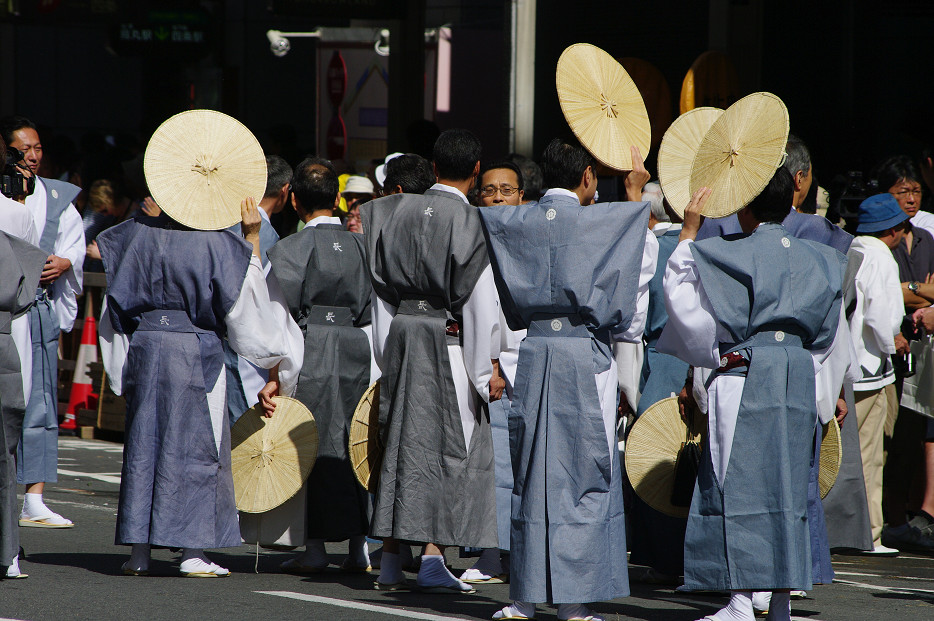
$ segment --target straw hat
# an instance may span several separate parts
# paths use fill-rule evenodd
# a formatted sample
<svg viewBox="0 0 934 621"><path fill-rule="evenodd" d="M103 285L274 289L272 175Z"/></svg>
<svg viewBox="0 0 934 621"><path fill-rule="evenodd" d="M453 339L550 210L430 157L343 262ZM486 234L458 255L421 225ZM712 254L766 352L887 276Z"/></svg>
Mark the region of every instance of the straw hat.
<svg viewBox="0 0 934 621"><path fill-rule="evenodd" d="M666 199L674 211L683 217L685 208L690 203L691 193L689 189L693 162L698 148L707 132L716 120L725 112L719 108L701 107L690 110L678 117L671 125L662 139L657 158L659 181Z"/></svg>
<svg viewBox="0 0 934 621"><path fill-rule="evenodd" d="M622 65L602 49L589 44L579 43L566 48L557 62L556 83L560 106L568 124L581 143L601 164L616 170L632 170L630 146L637 145L644 159L648 155L651 139L650 121L640 92Z"/></svg>
<svg viewBox="0 0 934 621"><path fill-rule="evenodd" d="M693 164L689 188L691 193L702 187L711 188L712 192L705 206L704 215L715 218L728 216L742 209L764 189L783 162L789 130L789 118L787 109L781 99L770 93L760 92L746 96L729 107L713 124L699 145Z"/></svg>
<svg viewBox="0 0 934 621"><path fill-rule="evenodd" d="M189 227L202 230L221 230L241 221L240 202L247 197L262 198L265 191L267 175L264 153L258 141L244 125L230 116L211 110L194 110L178 114L165 121L154 133L147 147L144 158L144 171L148 187L155 202L173 219Z"/></svg>
<svg viewBox="0 0 934 621"><path fill-rule="evenodd" d="M675 479L675 472L678 453L686 439L698 442L706 431L706 415L695 414L695 430L700 433L690 433L685 423L681 420L678 408L677 397L670 397L653 404L638 419L632 428L626 441L625 468L631 484L639 497L656 510L674 517L686 518L690 508L671 505L670 499Z"/></svg>
<svg viewBox="0 0 934 621"><path fill-rule="evenodd" d="M823 426L819 465L818 483L821 499L825 498L835 484L842 461L842 444L839 425L834 418L829 423Z"/></svg>
<svg viewBox="0 0 934 621"><path fill-rule="evenodd" d="M282 396L274 398L277 407L272 418L264 418L260 404L243 413L231 430L232 468L237 508L245 513L260 513L273 509L293 497L301 488L312 469L318 453L318 433L312 413L299 401Z"/></svg>
<svg viewBox="0 0 934 621"><path fill-rule="evenodd" d="M372 384L360 399L353 416L349 432L349 454L353 470L359 483L371 493L376 493L378 478L383 451L383 447L380 439L378 422L380 385L378 381Z"/></svg>

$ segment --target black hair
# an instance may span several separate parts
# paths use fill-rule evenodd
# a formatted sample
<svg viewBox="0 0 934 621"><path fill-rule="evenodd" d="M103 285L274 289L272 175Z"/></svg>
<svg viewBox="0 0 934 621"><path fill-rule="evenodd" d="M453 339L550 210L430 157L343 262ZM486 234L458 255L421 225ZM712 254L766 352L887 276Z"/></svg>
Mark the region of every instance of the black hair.
<svg viewBox="0 0 934 621"><path fill-rule="evenodd" d="M890 188L903 179L916 182L921 183L922 178L916 163L909 156L903 155L898 155L889 158L880 163L874 171L872 177L878 181L878 187L880 191L887 192Z"/></svg>
<svg viewBox="0 0 934 621"><path fill-rule="evenodd" d="M277 197L283 186L289 183L292 176L292 170L287 161L283 158L277 155L271 155L266 157L267 175L267 182L264 194L264 198Z"/></svg>
<svg viewBox="0 0 934 621"><path fill-rule="evenodd" d="M524 185L524 196L526 200L537 200L542 196L543 180L542 170L539 165L532 159L518 153L512 153L506 157L520 168L522 175L522 181Z"/></svg>
<svg viewBox="0 0 934 621"><path fill-rule="evenodd" d="M781 223L789 213L794 193L794 181L790 173L783 167L779 167L766 187L747 205L753 216L759 223Z"/></svg>
<svg viewBox="0 0 934 621"><path fill-rule="evenodd" d="M0 136L2 136L4 141L8 145L14 141L13 133L25 128L31 129L38 132L37 126L28 119L24 117L15 115L0 118Z"/></svg>
<svg viewBox="0 0 934 621"><path fill-rule="evenodd" d="M478 138L471 131L464 129L454 129L443 131L436 141L433 148L433 161L437 168L438 178L455 181L462 181L470 178L481 156L482 146Z"/></svg>
<svg viewBox="0 0 934 621"><path fill-rule="evenodd" d="M315 157L309 157L302 161L296 168L292 176L291 185L292 192L296 198L300 209L307 214L317 210L332 209L339 191L339 179L331 162L323 158Z"/></svg>
<svg viewBox="0 0 934 621"><path fill-rule="evenodd" d="M596 159L575 140L567 141L556 137L549 144L544 151L541 162L544 183L546 187L573 190L581 184L582 177L588 166L595 172L597 163Z"/></svg>
<svg viewBox="0 0 934 621"><path fill-rule="evenodd" d="M435 184L436 178L430 162L419 154L408 153L401 156L395 157L385 164L386 177L383 187L386 192L393 191L397 186L401 187L403 193L422 194Z"/></svg>
<svg viewBox="0 0 934 621"><path fill-rule="evenodd" d="M518 166L512 162L507 160L503 160L484 166L478 178L478 183L485 173L492 170L501 169L508 169L512 171L516 174L517 182L517 188L520 190L524 190L524 180L522 172Z"/></svg>

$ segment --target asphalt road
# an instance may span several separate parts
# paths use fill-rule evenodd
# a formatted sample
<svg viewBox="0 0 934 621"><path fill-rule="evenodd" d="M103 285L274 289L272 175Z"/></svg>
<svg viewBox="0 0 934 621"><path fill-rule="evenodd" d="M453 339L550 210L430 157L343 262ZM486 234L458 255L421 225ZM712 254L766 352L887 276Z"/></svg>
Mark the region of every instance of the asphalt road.
<svg viewBox="0 0 934 621"><path fill-rule="evenodd" d="M174 621L308 619L383 621L402 618L442 621L461 619L486 619L508 601L508 585L481 586L476 594L460 596L377 592L371 588L376 575L352 575L333 570L310 579L278 573L278 564L291 556L286 552L257 551L247 546L210 553L211 557L234 572L230 578L200 580L181 578L177 572L177 555L168 550L154 550L151 577L124 577L119 569L129 550L113 544L122 445L112 443L64 438L60 440L59 483L47 487L46 500L50 507L76 522L76 528L64 530L21 528L26 560L21 562L22 570L31 576L25 580L0 580L0 618L36 621L70 619L145 619ZM893 559L835 555L836 584L815 587L806 599L793 601L793 618L815 621L866 619L883 620L934 619L934 558L906 555ZM633 583L631 597L594 605L609 620L627 619L693 621L725 605L725 596L702 596L676 592L672 587ZM340 544L329 544L332 563L339 564L346 549ZM537 619L545 621L555 620L555 609L539 605ZM448 561L458 570L471 563L449 550Z"/></svg>

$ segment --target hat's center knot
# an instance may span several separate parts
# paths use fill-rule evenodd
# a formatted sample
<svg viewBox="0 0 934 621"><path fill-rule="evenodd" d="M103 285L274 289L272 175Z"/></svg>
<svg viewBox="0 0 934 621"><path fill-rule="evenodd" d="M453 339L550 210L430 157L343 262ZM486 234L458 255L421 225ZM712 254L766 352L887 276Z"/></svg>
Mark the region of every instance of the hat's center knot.
<svg viewBox="0 0 934 621"><path fill-rule="evenodd" d="M216 174L219 167L213 164L209 156L202 155L197 158L196 162L192 165L191 170L199 173L205 176L209 186L211 182L212 175Z"/></svg>
<svg viewBox="0 0 934 621"><path fill-rule="evenodd" d="M601 110L606 114L607 118L618 118L618 113L616 109L617 103L616 101L608 99L605 94L601 93Z"/></svg>
<svg viewBox="0 0 934 621"><path fill-rule="evenodd" d="M729 151L723 151L723 153L728 154L730 158L730 168L735 167L736 157L740 154L735 148L731 147Z"/></svg>

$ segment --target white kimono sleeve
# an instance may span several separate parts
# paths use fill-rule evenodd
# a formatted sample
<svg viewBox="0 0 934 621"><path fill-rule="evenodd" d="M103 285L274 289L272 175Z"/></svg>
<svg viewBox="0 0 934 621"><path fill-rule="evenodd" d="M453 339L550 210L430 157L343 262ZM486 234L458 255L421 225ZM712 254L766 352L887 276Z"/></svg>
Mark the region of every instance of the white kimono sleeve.
<svg viewBox="0 0 934 621"><path fill-rule="evenodd" d="M29 313L25 313L13 319L12 320L10 334L16 348L20 363L21 375L24 400L26 405L28 405L32 386L32 350L30 318Z"/></svg>
<svg viewBox="0 0 934 621"><path fill-rule="evenodd" d="M463 337L463 356L467 374L476 391L485 401L489 402L489 384L493 371L491 359L499 359L501 347L500 320L499 303L491 266L487 266L476 283L473 291L461 310Z"/></svg>
<svg viewBox="0 0 934 621"><path fill-rule="evenodd" d="M656 235L647 229L643 258L640 269L639 286L636 301L636 309L628 329L624 332L614 335L614 340L631 343L640 343L647 318L649 299L648 288L656 270L659 247Z"/></svg>
<svg viewBox="0 0 934 621"><path fill-rule="evenodd" d="M280 395L287 396L294 394L304 355L304 340L300 329L290 315L278 282L271 271L268 282L264 277L263 269L259 258L253 255L238 299L225 318L228 341L235 352L259 367L269 369L279 364Z"/></svg>
<svg viewBox="0 0 934 621"><path fill-rule="evenodd" d="M70 260L72 267L61 275L49 288L50 300L59 322L61 331L67 332L72 329L77 313L77 296L81 294L83 287L83 265L86 253L86 245L82 220L74 206L70 204L61 214L58 231L53 248L53 255Z"/></svg>
<svg viewBox="0 0 934 621"><path fill-rule="evenodd" d="M393 318L397 311L397 307L391 305L378 296L374 290L371 295L371 306L372 310L371 321L371 333L373 352L373 357L380 371L384 368L384 362L383 355L385 350L385 346Z"/></svg>
<svg viewBox="0 0 934 621"><path fill-rule="evenodd" d="M102 360L112 392L116 395L122 395L122 382L129 344L129 339L127 335L115 331L110 318L107 296L105 294L101 312L101 318L98 328L99 342L101 350Z"/></svg>

